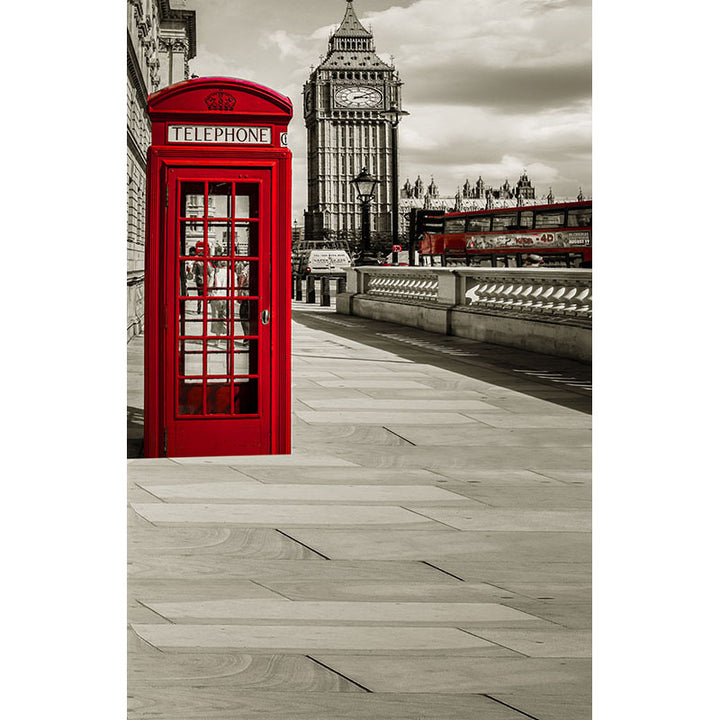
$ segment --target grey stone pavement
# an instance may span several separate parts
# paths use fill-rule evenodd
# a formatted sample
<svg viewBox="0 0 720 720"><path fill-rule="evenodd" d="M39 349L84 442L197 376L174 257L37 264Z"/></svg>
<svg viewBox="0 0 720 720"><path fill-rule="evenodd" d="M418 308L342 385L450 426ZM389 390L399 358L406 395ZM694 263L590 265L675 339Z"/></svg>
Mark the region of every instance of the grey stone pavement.
<svg viewBox="0 0 720 720"><path fill-rule="evenodd" d="M289 456L157 459L137 458L142 430L142 337L128 345L128 625L129 718L171 720L361 720L585 720L591 717L591 461L590 368L573 362L338 314L330 308L293 304L293 453Z"/></svg>

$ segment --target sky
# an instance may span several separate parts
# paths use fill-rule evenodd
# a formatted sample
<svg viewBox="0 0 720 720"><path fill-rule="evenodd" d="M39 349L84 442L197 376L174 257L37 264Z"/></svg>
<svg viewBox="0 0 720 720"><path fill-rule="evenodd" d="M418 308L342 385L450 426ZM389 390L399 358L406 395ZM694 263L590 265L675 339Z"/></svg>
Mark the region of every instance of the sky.
<svg viewBox="0 0 720 720"><path fill-rule="evenodd" d="M399 183L421 176L426 186L433 176L443 196L453 196L458 187L481 176L486 184L498 187L507 178L513 186L524 169L541 196L551 187L555 196L576 196L581 186L586 197L592 197L591 0L354 0L355 11L363 25L374 33L377 53L386 62L393 62L401 75L403 107L408 113L399 128ZM327 51L327 40L344 16L347 0L186 0L186 7L197 11L197 54L189 66L195 75L240 77L272 88L292 99L296 114L289 127L289 145L293 153L293 218L301 224L307 196L305 127L302 116L302 85Z"/></svg>

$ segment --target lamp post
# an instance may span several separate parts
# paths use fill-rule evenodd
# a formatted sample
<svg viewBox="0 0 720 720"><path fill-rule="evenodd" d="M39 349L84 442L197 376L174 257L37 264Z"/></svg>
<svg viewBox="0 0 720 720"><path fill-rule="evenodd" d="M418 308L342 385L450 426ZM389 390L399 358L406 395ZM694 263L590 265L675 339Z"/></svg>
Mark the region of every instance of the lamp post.
<svg viewBox="0 0 720 720"><path fill-rule="evenodd" d="M359 175L351 181L361 205L361 250L360 265L374 264L374 259L370 255L370 202L372 201L378 181L375 177L368 173L364 166Z"/></svg>
<svg viewBox="0 0 720 720"><path fill-rule="evenodd" d="M399 200L398 177L398 127L400 120L403 116L409 115L408 111L399 110L396 103L393 103L389 109L382 112L389 121L391 128L391 140L392 162L391 174L392 188L392 241L393 245L392 258L392 264L397 266L398 258L398 254L396 248L399 244ZM408 248L409 256L414 248Z"/></svg>

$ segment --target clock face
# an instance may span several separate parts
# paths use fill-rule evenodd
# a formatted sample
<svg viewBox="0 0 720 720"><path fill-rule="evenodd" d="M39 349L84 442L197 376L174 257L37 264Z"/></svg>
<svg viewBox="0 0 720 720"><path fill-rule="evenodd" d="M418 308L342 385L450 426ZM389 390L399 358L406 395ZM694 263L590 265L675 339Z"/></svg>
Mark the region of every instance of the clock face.
<svg viewBox="0 0 720 720"><path fill-rule="evenodd" d="M365 86L349 86L336 91L334 96L336 104L343 107L356 108L372 108L377 107L382 103L383 97L382 92L374 88Z"/></svg>

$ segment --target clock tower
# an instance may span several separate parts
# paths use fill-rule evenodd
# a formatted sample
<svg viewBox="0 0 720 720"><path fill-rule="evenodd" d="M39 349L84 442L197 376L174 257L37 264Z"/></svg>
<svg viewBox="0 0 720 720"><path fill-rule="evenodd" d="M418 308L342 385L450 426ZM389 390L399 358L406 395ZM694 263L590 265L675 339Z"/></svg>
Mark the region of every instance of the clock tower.
<svg viewBox="0 0 720 720"><path fill-rule="evenodd" d="M373 35L359 21L354 11L353 0L346 0L345 15L339 27L330 37L326 55L304 85L304 116L307 133L308 208L305 219L306 239L320 241L330 230L339 239L359 238L361 226L361 206L350 183L364 167L379 180L371 208L370 233L391 233L392 165L391 124L384 112L394 105L401 110L399 77L394 67L385 63L376 55Z"/></svg>

